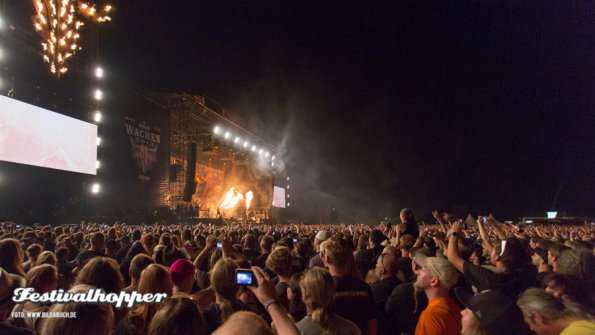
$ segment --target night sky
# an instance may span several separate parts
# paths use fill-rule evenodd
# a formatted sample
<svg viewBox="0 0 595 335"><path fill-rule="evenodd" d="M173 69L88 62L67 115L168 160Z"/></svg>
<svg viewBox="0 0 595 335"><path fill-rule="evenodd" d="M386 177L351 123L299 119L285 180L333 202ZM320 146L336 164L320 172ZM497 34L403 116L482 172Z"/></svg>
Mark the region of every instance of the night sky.
<svg viewBox="0 0 595 335"><path fill-rule="evenodd" d="M301 193L304 209L312 192L324 192L333 195L342 220L346 222L397 215L401 207L411 207L418 216L429 218L431 209L450 210L478 215L492 212L500 219L514 219L526 215L540 215L552 208L569 215L595 215L595 7L594 3L517 1L505 2L421 1L158 1L118 0L112 22L99 28L99 59L106 69L154 91L183 92L209 96L240 117L248 128L277 144L295 181L296 207Z"/></svg>

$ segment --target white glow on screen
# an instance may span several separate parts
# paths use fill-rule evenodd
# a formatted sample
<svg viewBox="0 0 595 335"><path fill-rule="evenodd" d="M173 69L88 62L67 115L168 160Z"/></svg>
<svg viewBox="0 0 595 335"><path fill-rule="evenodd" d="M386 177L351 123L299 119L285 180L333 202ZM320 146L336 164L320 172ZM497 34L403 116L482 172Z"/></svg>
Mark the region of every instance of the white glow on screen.
<svg viewBox="0 0 595 335"><path fill-rule="evenodd" d="M85 122L0 95L0 160L10 162L88 174L96 175L97 150L96 144L97 134L97 125Z"/></svg>
<svg viewBox="0 0 595 335"><path fill-rule="evenodd" d="M555 219L557 216L557 212L555 211L548 211L547 214L547 218L550 219Z"/></svg>
<svg viewBox="0 0 595 335"><path fill-rule="evenodd" d="M273 194L273 207L284 208L286 207L285 202L285 189L281 187L275 186L274 185Z"/></svg>

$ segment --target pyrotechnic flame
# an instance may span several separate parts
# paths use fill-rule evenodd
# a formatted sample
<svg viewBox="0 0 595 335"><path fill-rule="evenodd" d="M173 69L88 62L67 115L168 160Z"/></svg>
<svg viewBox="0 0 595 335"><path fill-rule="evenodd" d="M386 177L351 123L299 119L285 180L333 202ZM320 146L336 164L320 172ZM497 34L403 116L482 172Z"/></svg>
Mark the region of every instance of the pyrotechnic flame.
<svg viewBox="0 0 595 335"><path fill-rule="evenodd" d="M243 199L244 197L241 193L237 193L232 200L224 209L230 209L235 207L239 201Z"/></svg>
<svg viewBox="0 0 595 335"><path fill-rule="evenodd" d="M250 205L253 198L253 193L252 191L248 191L246 194L246 210L247 212L250 207Z"/></svg>
<svg viewBox="0 0 595 335"><path fill-rule="evenodd" d="M79 16L85 17L97 23L107 22L111 20L108 14L112 8L110 5L106 5L100 12L95 8L95 4L91 4L78 0L33 0L37 13L33 20L33 24L37 32L42 38L43 54L43 60L49 64L51 72L55 74L58 78L67 71L66 60L81 48L76 41L80 36L77 32L84 23L77 19L75 15L78 9Z"/></svg>
<svg viewBox="0 0 595 335"><path fill-rule="evenodd" d="M223 201L219 207L222 209L224 209L232 200L235 193L235 188L232 186L230 190L227 192L225 197Z"/></svg>

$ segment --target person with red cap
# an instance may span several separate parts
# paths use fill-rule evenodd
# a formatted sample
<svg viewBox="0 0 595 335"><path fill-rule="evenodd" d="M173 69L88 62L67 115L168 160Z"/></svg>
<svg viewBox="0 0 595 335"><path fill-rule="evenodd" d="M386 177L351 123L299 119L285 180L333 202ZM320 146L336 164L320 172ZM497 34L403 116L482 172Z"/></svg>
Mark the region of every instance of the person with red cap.
<svg viewBox="0 0 595 335"><path fill-rule="evenodd" d="M194 278L195 270L193 263L186 259L178 259L170 266L170 272L174 286L174 293L183 292L188 294L192 294L192 290L195 280Z"/></svg>

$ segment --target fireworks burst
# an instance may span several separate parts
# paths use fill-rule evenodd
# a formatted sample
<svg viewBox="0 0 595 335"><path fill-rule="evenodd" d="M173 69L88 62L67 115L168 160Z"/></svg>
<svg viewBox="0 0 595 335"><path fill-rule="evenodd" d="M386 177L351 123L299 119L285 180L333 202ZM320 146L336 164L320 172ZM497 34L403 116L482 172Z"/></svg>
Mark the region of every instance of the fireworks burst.
<svg viewBox="0 0 595 335"><path fill-rule="evenodd" d="M66 63L67 59L73 56L77 51L81 50L79 29L85 24L78 17L85 18L93 22L100 23L111 21L109 14L112 8L108 3L100 12L96 9L96 5L74 0L33 0L37 13L33 20L34 27L43 40L41 44L43 48L43 58L45 62L49 64L50 71L59 78L62 75L68 70Z"/></svg>

